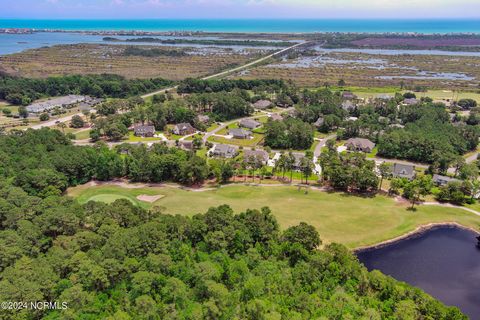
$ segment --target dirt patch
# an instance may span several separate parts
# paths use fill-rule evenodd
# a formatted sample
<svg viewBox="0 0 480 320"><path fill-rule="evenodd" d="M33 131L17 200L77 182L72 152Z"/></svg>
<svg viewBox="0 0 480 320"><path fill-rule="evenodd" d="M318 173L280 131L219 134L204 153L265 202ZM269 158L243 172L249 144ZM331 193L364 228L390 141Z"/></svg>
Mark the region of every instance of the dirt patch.
<svg viewBox="0 0 480 320"><path fill-rule="evenodd" d="M138 200L150 203L152 203L164 197L164 195L153 195L155 196L147 195L140 195L136 197Z"/></svg>

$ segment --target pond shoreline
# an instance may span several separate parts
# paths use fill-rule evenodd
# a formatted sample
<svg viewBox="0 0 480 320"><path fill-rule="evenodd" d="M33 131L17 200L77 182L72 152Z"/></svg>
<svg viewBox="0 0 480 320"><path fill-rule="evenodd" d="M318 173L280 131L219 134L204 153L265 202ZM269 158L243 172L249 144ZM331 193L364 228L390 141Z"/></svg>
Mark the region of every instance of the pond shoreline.
<svg viewBox="0 0 480 320"><path fill-rule="evenodd" d="M406 233L397 237L377 243L372 245L361 246L351 250L355 254L378 249L406 240L420 236L429 231L440 228L456 228L470 231L480 236L480 231L474 229L460 224L455 222L440 222L438 223L431 223L419 226L414 230Z"/></svg>

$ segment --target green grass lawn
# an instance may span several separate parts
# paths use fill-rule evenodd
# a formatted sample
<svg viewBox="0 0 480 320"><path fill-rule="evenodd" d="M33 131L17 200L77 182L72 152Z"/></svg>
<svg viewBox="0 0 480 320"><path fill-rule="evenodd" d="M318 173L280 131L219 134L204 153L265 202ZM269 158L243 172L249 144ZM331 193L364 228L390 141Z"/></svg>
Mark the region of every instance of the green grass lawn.
<svg viewBox="0 0 480 320"><path fill-rule="evenodd" d="M134 142L151 141L161 141L161 138L155 137L143 137L135 136L133 131L129 131L127 141L130 142ZM160 133L162 132L157 132L157 134Z"/></svg>
<svg viewBox="0 0 480 320"><path fill-rule="evenodd" d="M256 133L253 133L253 139L229 139L221 137L216 136L212 136L208 138L208 141L213 142L227 144L231 145L244 146L252 147L256 146L263 140L264 136L264 135Z"/></svg>
<svg viewBox="0 0 480 320"><path fill-rule="evenodd" d="M90 137L90 128L89 130L85 130L78 132L73 133L75 134L76 141L77 140L82 140L89 139Z"/></svg>
<svg viewBox="0 0 480 320"><path fill-rule="evenodd" d="M210 132L214 130L220 126L218 123L213 123L212 125L207 128L207 132Z"/></svg>
<svg viewBox="0 0 480 320"><path fill-rule="evenodd" d="M114 195L126 197L145 208L153 205L161 207L165 213L173 214L191 215L205 212L209 207L228 204L238 213L249 208L259 209L265 206L270 207L277 218L282 229L292 226L304 221L316 227L325 243L338 242L346 245L351 248L373 244L402 235L421 225L436 222L455 222L480 230L480 217L460 209L431 206L421 206L414 212L407 210L407 206L396 202L391 198L383 196L377 196L373 198L356 196L339 193L330 193L312 190L306 193L304 189L300 190L296 187L283 186L269 187L238 186L234 185L217 189L213 191L193 192L169 187L135 188L124 188L116 186L100 186L90 187L85 185L69 189L68 194L78 199L82 203L100 195L106 195L106 199L110 201ZM137 200L136 196L141 194L156 195L165 196L152 204Z"/></svg>

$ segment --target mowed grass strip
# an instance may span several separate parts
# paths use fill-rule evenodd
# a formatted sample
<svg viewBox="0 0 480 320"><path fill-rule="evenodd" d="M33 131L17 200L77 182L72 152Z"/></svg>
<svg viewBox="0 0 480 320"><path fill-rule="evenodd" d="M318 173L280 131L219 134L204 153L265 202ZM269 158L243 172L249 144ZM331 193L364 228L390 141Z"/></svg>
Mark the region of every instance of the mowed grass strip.
<svg viewBox="0 0 480 320"><path fill-rule="evenodd" d="M324 242L340 242L351 248L374 244L400 236L422 225L431 223L454 222L480 230L480 217L461 209L431 206L419 206L415 212L407 211L407 206L396 202L391 198L383 196L369 197L354 196L341 193L330 193L314 190L305 191L296 187L284 186L263 187L231 185L214 190L199 192L194 192L168 187L158 187L131 189L114 186L78 187L69 189L68 194L75 197L83 203L91 199L92 195L109 194L116 194L130 197L137 201L136 196L142 194L162 194L163 198L151 204L140 202L141 206L147 208L152 205L161 207L165 213L191 216L197 213L203 213L211 207L226 204L230 205L237 214L249 208L258 209L269 206L279 222L282 229L295 225L303 221L315 226Z"/></svg>

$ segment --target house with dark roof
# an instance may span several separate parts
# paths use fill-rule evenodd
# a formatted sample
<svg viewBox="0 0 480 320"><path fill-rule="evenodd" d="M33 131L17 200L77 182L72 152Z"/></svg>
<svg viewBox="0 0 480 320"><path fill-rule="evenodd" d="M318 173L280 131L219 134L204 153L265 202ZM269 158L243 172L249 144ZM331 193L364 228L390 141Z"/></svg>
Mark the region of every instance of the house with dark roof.
<svg viewBox="0 0 480 320"><path fill-rule="evenodd" d="M193 150L193 141L187 140L181 140L183 141L179 141L179 144L180 148L181 148L188 151L191 150Z"/></svg>
<svg viewBox="0 0 480 320"><path fill-rule="evenodd" d="M233 158L238 154L238 150L237 147L232 146L223 144L216 144L212 150L210 154L213 156L225 158Z"/></svg>
<svg viewBox="0 0 480 320"><path fill-rule="evenodd" d="M266 151L262 150L245 150L244 153L244 157L243 157L245 162L249 162L253 159L257 162L266 165L269 159L269 155Z"/></svg>
<svg viewBox="0 0 480 320"><path fill-rule="evenodd" d="M173 129L173 133L177 135L187 135L192 134L196 132L195 128L189 123L180 123L176 125L175 125Z"/></svg>
<svg viewBox="0 0 480 320"><path fill-rule="evenodd" d="M256 109L263 110L268 108L272 106L272 102L268 100L257 100L253 105L254 108Z"/></svg>
<svg viewBox="0 0 480 320"><path fill-rule="evenodd" d="M144 137L153 137L155 134L155 127L151 125L138 125L134 127L134 134L135 136Z"/></svg>
<svg viewBox="0 0 480 320"><path fill-rule="evenodd" d="M375 143L367 139L361 138L349 138L345 144L345 145L349 151L362 151L360 152L370 153L375 147Z"/></svg>
<svg viewBox="0 0 480 320"><path fill-rule="evenodd" d="M301 153L292 153L295 159L293 166L294 170L300 170L301 168L302 161L305 157L305 154Z"/></svg>
<svg viewBox="0 0 480 320"><path fill-rule="evenodd" d="M398 163L394 163L392 173L395 178L405 178L409 180L413 180L415 177L415 167L412 165Z"/></svg>
<svg viewBox="0 0 480 320"><path fill-rule="evenodd" d="M244 119L239 122L239 126L244 128L253 129L257 128L257 127L261 126L261 123L253 119Z"/></svg>
<svg viewBox="0 0 480 320"><path fill-rule="evenodd" d="M446 176L435 174L434 174L432 178L433 181L436 185L441 186L447 185L450 182L461 182L461 180L454 178Z"/></svg>
<svg viewBox="0 0 480 320"><path fill-rule="evenodd" d="M243 129L239 128L232 128L234 129L229 129L229 135L230 135L235 139L250 139L252 135L252 133L248 130Z"/></svg>

